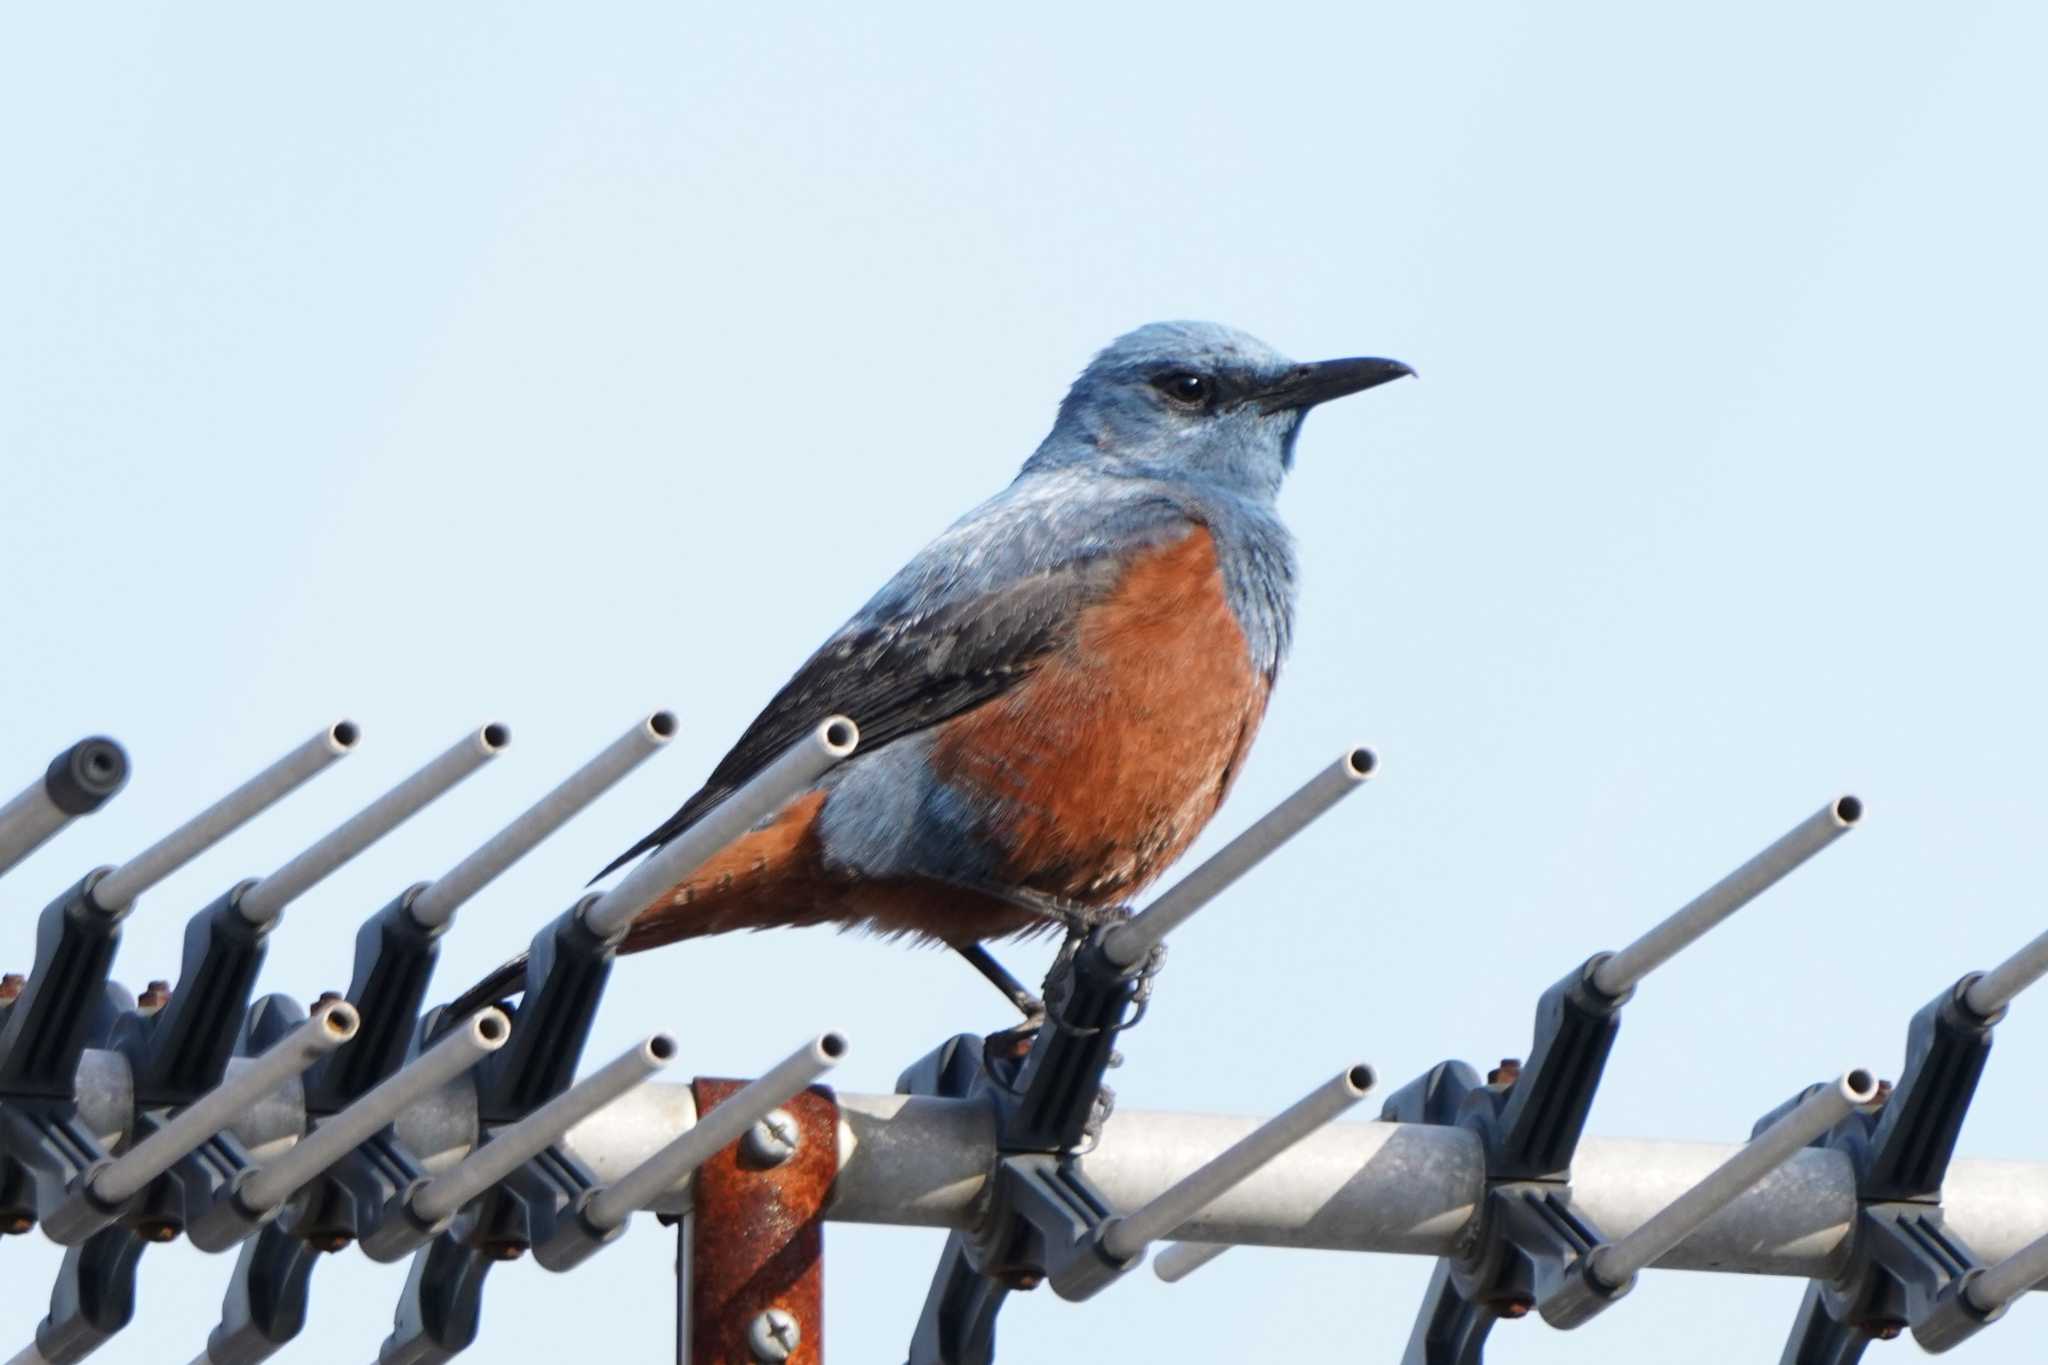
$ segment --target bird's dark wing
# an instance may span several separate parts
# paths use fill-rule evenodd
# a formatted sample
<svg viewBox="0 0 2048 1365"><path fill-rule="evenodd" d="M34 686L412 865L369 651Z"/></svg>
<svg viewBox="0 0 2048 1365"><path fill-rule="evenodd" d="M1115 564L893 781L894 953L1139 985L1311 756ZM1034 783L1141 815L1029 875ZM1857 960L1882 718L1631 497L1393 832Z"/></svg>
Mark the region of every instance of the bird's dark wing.
<svg viewBox="0 0 2048 1365"><path fill-rule="evenodd" d="M610 864L599 877L673 838L748 781L828 716L842 713L857 722L863 754L973 708L1021 683L1048 656L1071 638L1082 608L1108 594L1121 574L1125 555L1110 551L1056 565L991 589L955 597L927 612L879 620L857 618L817 652L775 696L699 790L674 815Z"/></svg>

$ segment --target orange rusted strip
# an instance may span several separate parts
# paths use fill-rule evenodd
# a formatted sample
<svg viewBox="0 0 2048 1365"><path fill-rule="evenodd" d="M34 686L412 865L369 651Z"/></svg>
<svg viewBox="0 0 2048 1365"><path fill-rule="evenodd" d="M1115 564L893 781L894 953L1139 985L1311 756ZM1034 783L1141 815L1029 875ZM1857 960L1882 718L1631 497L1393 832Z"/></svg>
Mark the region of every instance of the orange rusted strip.
<svg viewBox="0 0 2048 1365"><path fill-rule="evenodd" d="M822 1365L822 1210L838 1170L838 1108L830 1090L819 1085L804 1092L782 1107L796 1119L799 1136L796 1152L778 1165L766 1165L750 1156L744 1141L720 1153L695 1172L691 1220L689 1365L759 1365L762 1359L749 1346L749 1331L757 1318L775 1308L794 1322L796 1340L784 1358L794 1365ZM730 1097L744 1082L701 1078L693 1082L693 1093L700 1115Z"/></svg>

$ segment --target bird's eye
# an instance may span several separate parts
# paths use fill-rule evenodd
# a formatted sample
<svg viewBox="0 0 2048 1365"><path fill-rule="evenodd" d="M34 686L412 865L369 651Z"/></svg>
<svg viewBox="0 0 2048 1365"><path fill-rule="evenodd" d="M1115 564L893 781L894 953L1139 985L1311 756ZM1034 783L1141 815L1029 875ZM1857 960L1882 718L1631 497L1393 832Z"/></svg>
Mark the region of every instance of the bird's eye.
<svg viewBox="0 0 2048 1365"><path fill-rule="evenodd" d="M1181 371L1158 376L1152 380L1153 386L1178 405L1189 408L1200 408L1207 405L1213 395L1213 384L1202 375Z"/></svg>

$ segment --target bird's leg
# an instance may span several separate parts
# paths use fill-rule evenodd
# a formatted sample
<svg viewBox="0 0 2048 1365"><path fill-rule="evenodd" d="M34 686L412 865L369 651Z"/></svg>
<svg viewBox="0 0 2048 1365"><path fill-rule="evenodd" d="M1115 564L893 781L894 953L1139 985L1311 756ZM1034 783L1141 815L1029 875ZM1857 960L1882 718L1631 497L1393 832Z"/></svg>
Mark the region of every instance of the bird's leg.
<svg viewBox="0 0 2048 1365"><path fill-rule="evenodd" d="M1000 991L1023 1015L1027 1026L1033 1028L1043 1021L1045 1013L1043 1001L1029 991L1018 979L999 963L982 944L952 945L957 953Z"/></svg>
<svg viewBox="0 0 2048 1365"><path fill-rule="evenodd" d="M1084 938L1097 927L1129 919L1133 911L1126 905L1101 906L1025 887L978 882L966 887L976 893L996 899L1049 920L1056 920L1066 928L1069 938Z"/></svg>

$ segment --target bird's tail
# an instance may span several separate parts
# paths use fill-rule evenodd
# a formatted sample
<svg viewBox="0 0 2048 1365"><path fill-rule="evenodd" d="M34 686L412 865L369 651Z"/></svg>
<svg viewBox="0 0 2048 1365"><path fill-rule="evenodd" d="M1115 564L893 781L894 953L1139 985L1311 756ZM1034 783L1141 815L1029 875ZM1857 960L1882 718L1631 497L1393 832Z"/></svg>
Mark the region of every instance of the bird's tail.
<svg viewBox="0 0 2048 1365"><path fill-rule="evenodd" d="M435 1030L437 1036L481 1009L495 1003L518 987L524 979L529 954L523 951L490 973L453 1000L445 1007Z"/></svg>

